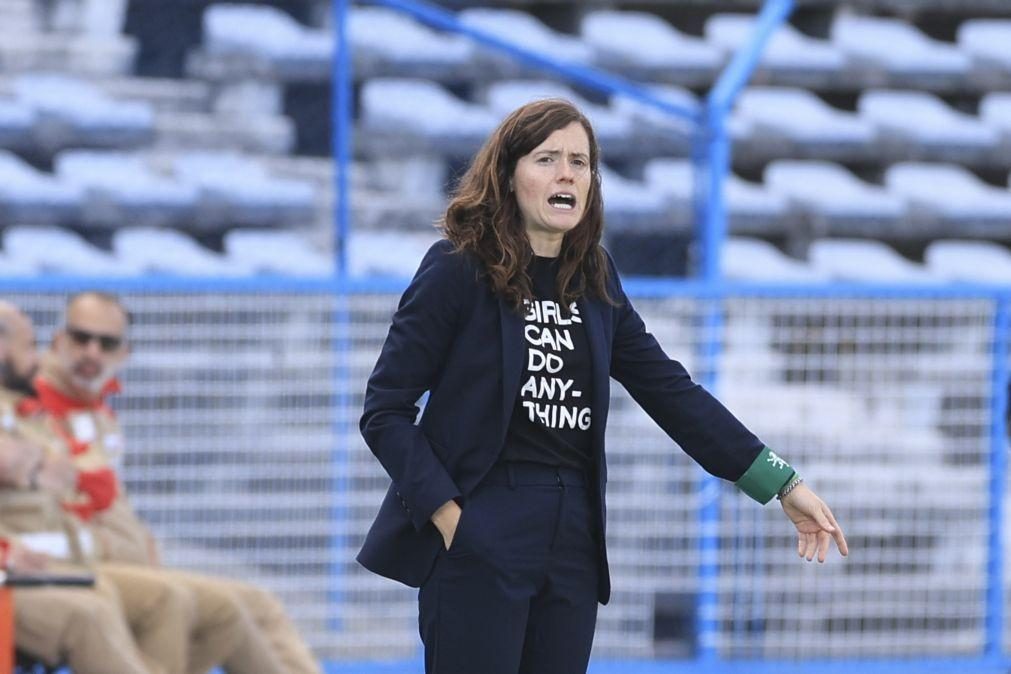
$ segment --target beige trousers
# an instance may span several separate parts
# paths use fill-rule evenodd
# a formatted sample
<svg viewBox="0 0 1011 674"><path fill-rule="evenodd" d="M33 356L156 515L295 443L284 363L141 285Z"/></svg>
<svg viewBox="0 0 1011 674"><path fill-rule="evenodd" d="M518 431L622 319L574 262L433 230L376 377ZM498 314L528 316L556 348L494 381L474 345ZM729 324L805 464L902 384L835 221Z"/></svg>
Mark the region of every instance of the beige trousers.
<svg viewBox="0 0 1011 674"><path fill-rule="evenodd" d="M164 570L169 578L175 579L198 594L229 597L251 620L251 633L245 641L247 647L238 649L222 661L223 668L230 674L321 674L321 669L276 596L254 585L248 583L177 570Z"/></svg>
<svg viewBox="0 0 1011 674"><path fill-rule="evenodd" d="M168 674L191 674L189 663L191 643L197 636L202 626L195 617L192 606L193 600L188 590L180 587L169 579L130 565L108 563L98 565L99 572L115 589L119 597L120 608L140 651L148 662L156 663L156 667Z"/></svg>
<svg viewBox="0 0 1011 674"><path fill-rule="evenodd" d="M275 658L260 636L251 618L231 594L209 580L198 582L200 578L161 567L150 567L128 564L117 565L103 564L102 568L114 566L131 577L133 581L154 582L169 585L186 597L187 616L189 621L189 638L187 659L183 670L189 674L204 674L213 667L225 664L231 657L246 656L251 664L246 670L235 670L235 674L284 674L284 670L275 664Z"/></svg>
<svg viewBox="0 0 1011 674"><path fill-rule="evenodd" d="M141 653L128 624L116 586L103 574L99 574L94 588L44 587L14 590L15 638L17 647L50 665L67 663L76 674L169 674L158 662L156 653ZM145 630L151 626L150 617L143 616L139 607L134 614L137 624ZM183 607L173 605L170 597L166 613ZM162 644L157 647L173 648L172 644ZM155 630L145 635L153 638Z"/></svg>

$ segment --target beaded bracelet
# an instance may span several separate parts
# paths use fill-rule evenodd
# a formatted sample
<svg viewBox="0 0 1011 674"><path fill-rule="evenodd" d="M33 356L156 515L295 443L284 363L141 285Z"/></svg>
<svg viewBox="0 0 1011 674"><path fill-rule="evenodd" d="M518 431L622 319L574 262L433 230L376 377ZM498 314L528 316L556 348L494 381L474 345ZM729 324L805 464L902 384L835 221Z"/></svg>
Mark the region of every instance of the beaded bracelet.
<svg viewBox="0 0 1011 674"><path fill-rule="evenodd" d="M779 491L776 498L781 501L785 497L799 485L803 482L803 478L799 475L795 475L784 488Z"/></svg>

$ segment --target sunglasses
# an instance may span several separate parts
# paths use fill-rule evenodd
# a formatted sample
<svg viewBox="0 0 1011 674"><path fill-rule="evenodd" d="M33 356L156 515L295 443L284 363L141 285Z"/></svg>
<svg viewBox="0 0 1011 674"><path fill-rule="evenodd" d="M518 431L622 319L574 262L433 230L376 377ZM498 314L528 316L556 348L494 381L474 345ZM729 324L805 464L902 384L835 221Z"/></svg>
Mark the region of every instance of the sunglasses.
<svg viewBox="0 0 1011 674"><path fill-rule="evenodd" d="M114 352L122 346L124 339L122 336L95 333L70 326L66 326L65 330L68 336L79 346L87 346L92 340L97 341L102 351L108 353Z"/></svg>

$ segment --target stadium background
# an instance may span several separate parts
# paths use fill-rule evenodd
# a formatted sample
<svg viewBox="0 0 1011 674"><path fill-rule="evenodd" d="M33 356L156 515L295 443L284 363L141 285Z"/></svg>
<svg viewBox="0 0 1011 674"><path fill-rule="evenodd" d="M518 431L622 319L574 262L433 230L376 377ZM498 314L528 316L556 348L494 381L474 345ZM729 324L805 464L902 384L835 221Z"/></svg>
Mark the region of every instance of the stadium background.
<svg viewBox="0 0 1011 674"><path fill-rule="evenodd" d="M1008 303L1011 299L1011 142L1009 24L1011 5L988 0L801 2L766 45L750 20L761 9L758 1L722 2L446 2L439 7L410 2L143 0L0 0L0 292L29 310L47 340L68 292L94 286L123 293L134 314L133 355L117 405L130 437L123 468L135 503L164 543L167 563L256 580L278 592L332 672L419 672L414 592L363 572L352 560L387 483L356 431L362 392L400 290L429 241L449 184L504 109L565 82L590 112L604 148L608 238L638 308L661 342L768 442L800 465L847 529L853 556L821 567L798 563L784 518L701 474L616 386L609 428L609 510L615 597L601 612L592 672L852 671L1006 671L1009 663L1004 541ZM729 63L732 47L744 50L717 90L728 103L748 75L752 81L731 112L705 98ZM768 2L764 19L770 29L792 8L789 2ZM445 29L456 16L471 37L428 31L420 19ZM734 142L729 158L720 129ZM667 85L643 91L631 82Z"/></svg>

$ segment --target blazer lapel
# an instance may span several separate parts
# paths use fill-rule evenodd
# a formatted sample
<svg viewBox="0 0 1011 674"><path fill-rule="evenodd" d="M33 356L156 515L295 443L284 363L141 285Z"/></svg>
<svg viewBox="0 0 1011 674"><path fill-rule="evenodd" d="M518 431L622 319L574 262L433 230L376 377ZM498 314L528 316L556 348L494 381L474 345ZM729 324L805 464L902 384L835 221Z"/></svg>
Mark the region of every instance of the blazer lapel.
<svg viewBox="0 0 1011 674"><path fill-rule="evenodd" d="M501 328L502 370L502 412L503 428L507 428L513 411L520 383L520 379L523 369L523 360L525 352L523 337L524 320L522 316L511 309L505 301L498 298Z"/></svg>

